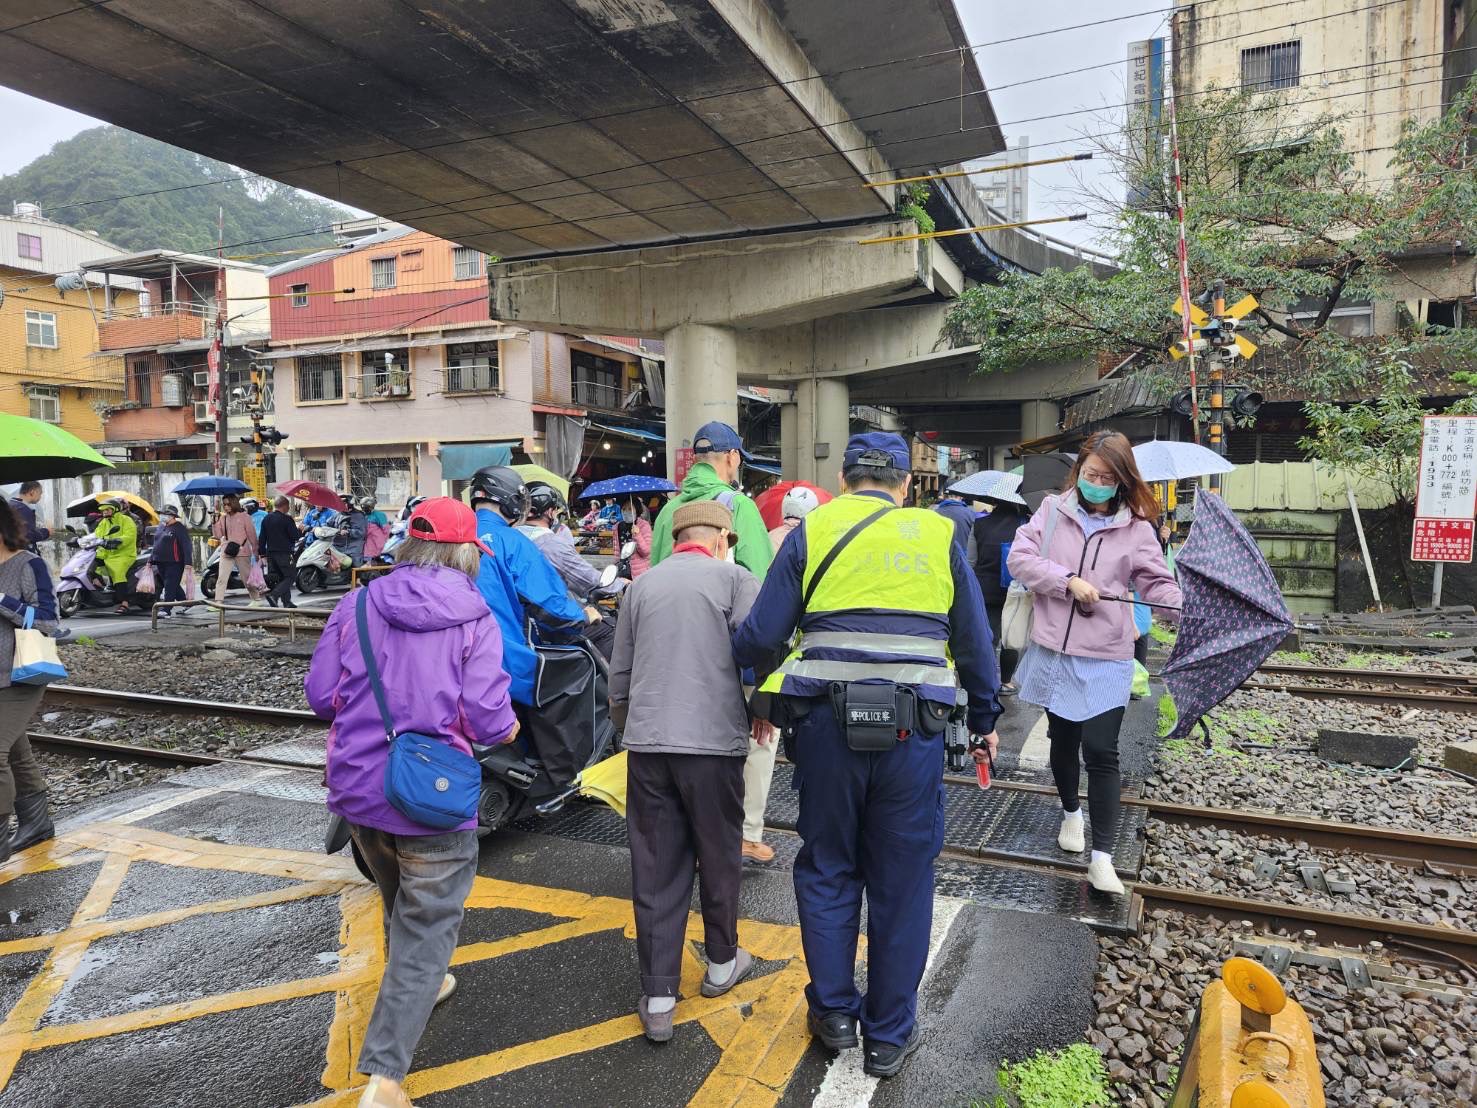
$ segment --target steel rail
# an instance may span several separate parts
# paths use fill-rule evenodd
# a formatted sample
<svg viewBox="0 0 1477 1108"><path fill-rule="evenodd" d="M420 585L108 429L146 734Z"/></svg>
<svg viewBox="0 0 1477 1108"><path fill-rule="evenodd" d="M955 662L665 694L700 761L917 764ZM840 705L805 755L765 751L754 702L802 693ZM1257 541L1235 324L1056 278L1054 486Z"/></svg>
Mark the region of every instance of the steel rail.
<svg viewBox="0 0 1477 1108"><path fill-rule="evenodd" d="M1374 940L1412 943L1413 948L1428 947L1468 964L1477 953L1477 933L1455 928L1323 909L1137 882L1128 887L1138 903L1130 909L1130 921L1141 918L1136 908L1164 908L1227 922L1250 920L1263 926L1300 930L1315 924L1319 937L1362 945Z"/></svg>
<svg viewBox="0 0 1477 1108"><path fill-rule="evenodd" d="M1429 686L1442 689L1453 688L1477 689L1477 674L1429 673L1407 670L1351 669L1331 667L1265 663L1256 672L1294 677L1305 677L1330 680L1349 679L1368 680L1386 683L1392 686Z"/></svg>
<svg viewBox="0 0 1477 1108"><path fill-rule="evenodd" d="M313 768L294 762L248 755L240 758L233 758L201 752L141 746L76 736L31 731L26 734L32 745L64 754L100 755L115 759L153 763L174 768L189 766L232 764L305 770Z"/></svg>
<svg viewBox="0 0 1477 1108"><path fill-rule="evenodd" d="M53 706L68 706L88 709L107 708L132 708L178 714L236 718L269 723L327 726L325 722L309 711L230 702L223 702L59 684L47 685L42 704Z"/></svg>
<svg viewBox="0 0 1477 1108"><path fill-rule="evenodd" d="M1451 710L1470 713L1477 712L1477 696L1434 692L1422 692L1398 689L1360 688L1293 684L1281 682L1247 681L1240 687L1244 690L1282 692L1304 699L1334 699L1379 704L1394 703L1443 710Z"/></svg>

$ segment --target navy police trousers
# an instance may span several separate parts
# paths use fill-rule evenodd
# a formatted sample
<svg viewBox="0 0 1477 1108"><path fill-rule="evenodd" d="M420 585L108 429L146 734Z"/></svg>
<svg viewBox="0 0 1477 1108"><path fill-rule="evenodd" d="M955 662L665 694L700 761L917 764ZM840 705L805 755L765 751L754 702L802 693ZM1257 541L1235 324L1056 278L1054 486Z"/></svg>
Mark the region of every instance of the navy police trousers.
<svg viewBox="0 0 1477 1108"><path fill-rule="evenodd" d="M798 831L804 842L794 865L794 882L804 950L810 975L806 996L816 1014L840 1012L859 1019L866 1040L902 1046L915 1026L917 991L928 954L932 916L935 860L942 848L944 831L943 738L914 735L881 753L852 752L829 705L822 702L797 722L793 745L799 800ZM863 892L868 906L867 994L863 999L856 989L854 971Z"/></svg>

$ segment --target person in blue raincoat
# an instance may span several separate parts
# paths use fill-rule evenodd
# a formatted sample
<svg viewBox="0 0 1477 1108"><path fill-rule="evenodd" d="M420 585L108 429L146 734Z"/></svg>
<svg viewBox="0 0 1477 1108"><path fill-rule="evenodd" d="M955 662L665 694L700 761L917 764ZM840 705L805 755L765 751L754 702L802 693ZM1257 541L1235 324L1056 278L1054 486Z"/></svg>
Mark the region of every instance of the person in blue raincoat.
<svg viewBox="0 0 1477 1108"><path fill-rule="evenodd" d="M511 698L521 706L533 705L538 660L528 640L525 621L531 616L544 628L557 634L582 633L585 626L601 618L594 609L586 609L571 598L564 580L528 536L516 529L527 509L528 495L522 476L509 467L483 467L473 475L468 493L477 517L479 541L492 550L494 556L482 555L477 585L503 632L503 663L511 678Z"/></svg>
<svg viewBox="0 0 1477 1108"><path fill-rule="evenodd" d="M933 863L943 845L944 729L961 687L967 695L968 727L993 751L1000 707L993 648L977 581L956 541L953 522L932 510L901 508L911 481L910 449L898 434L868 433L850 438L840 473L844 494L812 510L780 546L752 609L732 640L736 662L765 676L752 706L756 718L784 727L799 792L798 830L804 843L794 864L795 892L810 983L806 989L809 1031L832 1051L856 1047L858 1023L865 1040L864 1071L879 1078L895 1076L919 1041L916 1019L917 992L928 952L933 902ZM863 894L869 913L867 994L859 994L853 977Z"/></svg>

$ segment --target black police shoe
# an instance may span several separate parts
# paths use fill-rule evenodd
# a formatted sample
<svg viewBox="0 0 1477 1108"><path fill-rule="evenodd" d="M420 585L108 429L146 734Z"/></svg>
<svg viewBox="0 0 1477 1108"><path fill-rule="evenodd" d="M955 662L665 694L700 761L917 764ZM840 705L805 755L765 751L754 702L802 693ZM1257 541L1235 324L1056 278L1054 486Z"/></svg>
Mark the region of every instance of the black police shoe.
<svg viewBox="0 0 1477 1108"><path fill-rule="evenodd" d="M845 1014L835 1012L818 1015L813 1011L808 1011L807 1023L810 1033L832 1052L837 1052L859 1046L856 1019Z"/></svg>
<svg viewBox="0 0 1477 1108"><path fill-rule="evenodd" d="M920 1044L919 1030L915 1026L906 1043L901 1046L884 1043L868 1043L865 1050L864 1061L864 1071L867 1075L883 1078L891 1078L900 1072L907 1058Z"/></svg>

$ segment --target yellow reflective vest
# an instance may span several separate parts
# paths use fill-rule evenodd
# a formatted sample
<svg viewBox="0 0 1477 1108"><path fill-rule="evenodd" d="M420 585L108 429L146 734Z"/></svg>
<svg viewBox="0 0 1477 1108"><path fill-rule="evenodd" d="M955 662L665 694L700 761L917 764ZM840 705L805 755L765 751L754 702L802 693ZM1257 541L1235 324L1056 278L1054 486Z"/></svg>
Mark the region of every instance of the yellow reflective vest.
<svg viewBox="0 0 1477 1108"><path fill-rule="evenodd" d="M954 523L933 511L896 507L867 526L839 553L806 605L805 617L858 610L876 614L877 632L801 631L791 654L761 687L764 692L783 692L785 676L825 681L889 680L901 685L957 688L946 638L894 633L887 628L888 613L948 615L955 595L950 563ZM807 559L801 587L809 591L814 575L830 551L853 526L887 504L875 497L848 493L816 508L803 519ZM833 657L811 658L807 655L819 648ZM834 658L836 651L845 651L845 659Z"/></svg>

